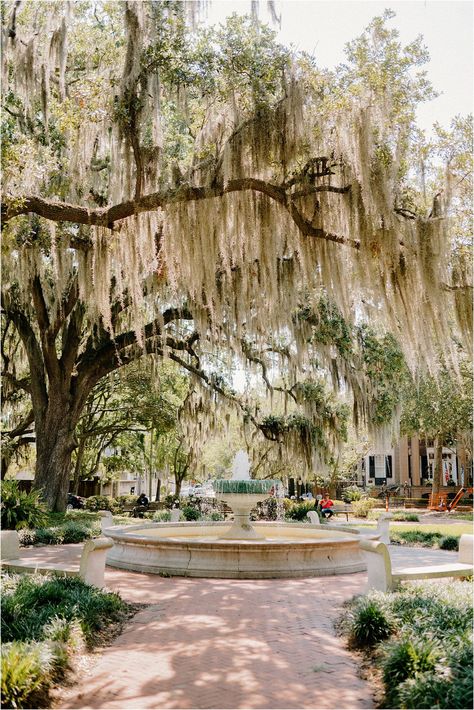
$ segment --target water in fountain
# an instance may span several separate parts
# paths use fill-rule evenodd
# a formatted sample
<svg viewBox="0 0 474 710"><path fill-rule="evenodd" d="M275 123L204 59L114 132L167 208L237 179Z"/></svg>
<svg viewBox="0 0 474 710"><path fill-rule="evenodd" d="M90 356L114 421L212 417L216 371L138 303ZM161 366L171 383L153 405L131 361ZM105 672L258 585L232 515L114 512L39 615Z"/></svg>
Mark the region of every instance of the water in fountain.
<svg viewBox="0 0 474 710"><path fill-rule="evenodd" d="M232 469L232 475L231 480L250 480L250 461L247 454L244 450L239 450L236 454L233 462Z"/></svg>

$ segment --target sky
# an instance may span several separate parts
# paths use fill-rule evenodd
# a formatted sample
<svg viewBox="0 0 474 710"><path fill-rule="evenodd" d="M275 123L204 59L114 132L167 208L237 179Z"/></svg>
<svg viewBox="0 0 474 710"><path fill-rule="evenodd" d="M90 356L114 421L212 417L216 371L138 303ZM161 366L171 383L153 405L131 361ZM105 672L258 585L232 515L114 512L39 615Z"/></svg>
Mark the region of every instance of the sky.
<svg viewBox="0 0 474 710"><path fill-rule="evenodd" d="M278 38L283 44L313 53L319 66L332 68L344 60L344 44L358 36L374 16L381 14L386 7L396 11L396 17L390 21L390 26L398 28L402 43L406 44L422 33L431 58L429 64L425 65L430 79L436 90L441 93L439 97L420 106L418 113L418 124L428 132L435 121L447 127L452 117L458 114L465 115L473 111L473 87L474 83L473 64L473 11L474 3L470 0L399 0L395 2L374 0L277 0L276 7L282 19ZM213 0L208 7L208 22L222 22L232 12L249 13L250 0ZM260 0L261 19L268 22L269 16L266 12L266 0Z"/></svg>

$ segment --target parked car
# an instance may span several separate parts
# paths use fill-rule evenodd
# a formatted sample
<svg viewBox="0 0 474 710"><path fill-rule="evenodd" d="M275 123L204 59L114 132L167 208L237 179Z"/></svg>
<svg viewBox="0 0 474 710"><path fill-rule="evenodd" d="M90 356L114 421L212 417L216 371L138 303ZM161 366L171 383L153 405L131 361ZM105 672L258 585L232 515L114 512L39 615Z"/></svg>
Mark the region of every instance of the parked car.
<svg viewBox="0 0 474 710"><path fill-rule="evenodd" d="M83 509L85 506L85 499L81 497L68 493L67 510L78 509Z"/></svg>

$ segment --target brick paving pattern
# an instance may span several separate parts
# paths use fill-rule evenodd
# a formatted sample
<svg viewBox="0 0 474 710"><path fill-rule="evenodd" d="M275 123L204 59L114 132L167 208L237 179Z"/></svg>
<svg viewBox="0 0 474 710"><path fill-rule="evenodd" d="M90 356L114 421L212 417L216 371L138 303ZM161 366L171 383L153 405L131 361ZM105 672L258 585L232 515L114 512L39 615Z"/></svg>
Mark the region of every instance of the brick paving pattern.
<svg viewBox="0 0 474 710"><path fill-rule="evenodd" d="M357 574L324 578L264 580L236 580L169 578L106 569L106 583L128 601L152 604L146 609L138 613L111 646L98 652L95 663L74 688L64 693L57 707L64 709L114 708L118 709L255 708L352 708L373 708L370 687L358 677L356 662L344 646L344 641L335 634L333 624L346 600L363 589L365 574Z"/></svg>

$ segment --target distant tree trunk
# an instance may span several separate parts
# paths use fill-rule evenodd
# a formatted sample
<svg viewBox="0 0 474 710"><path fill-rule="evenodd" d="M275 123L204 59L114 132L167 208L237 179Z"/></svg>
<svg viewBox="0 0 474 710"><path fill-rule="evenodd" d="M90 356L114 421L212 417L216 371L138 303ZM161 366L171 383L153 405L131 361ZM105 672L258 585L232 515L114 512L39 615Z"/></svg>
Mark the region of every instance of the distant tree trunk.
<svg viewBox="0 0 474 710"><path fill-rule="evenodd" d="M85 451L85 438L81 438L79 444L76 454L76 459L73 477L73 494L78 495L79 488L81 475L81 468L84 455Z"/></svg>
<svg viewBox="0 0 474 710"><path fill-rule="evenodd" d="M435 438L434 442L435 454L435 458L433 478L432 491L433 494L436 494L440 492L442 487L443 465L442 454L443 444L443 440L440 436Z"/></svg>

